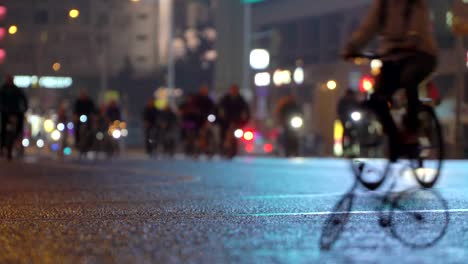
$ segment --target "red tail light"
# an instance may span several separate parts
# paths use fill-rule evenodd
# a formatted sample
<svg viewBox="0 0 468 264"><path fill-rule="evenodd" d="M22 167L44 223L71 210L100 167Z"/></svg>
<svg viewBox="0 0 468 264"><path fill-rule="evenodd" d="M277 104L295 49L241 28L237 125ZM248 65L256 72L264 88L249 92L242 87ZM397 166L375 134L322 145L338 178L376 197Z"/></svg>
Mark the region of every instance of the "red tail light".
<svg viewBox="0 0 468 264"><path fill-rule="evenodd" d="M263 148L266 153L271 153L273 150L273 145L271 144L265 144Z"/></svg>

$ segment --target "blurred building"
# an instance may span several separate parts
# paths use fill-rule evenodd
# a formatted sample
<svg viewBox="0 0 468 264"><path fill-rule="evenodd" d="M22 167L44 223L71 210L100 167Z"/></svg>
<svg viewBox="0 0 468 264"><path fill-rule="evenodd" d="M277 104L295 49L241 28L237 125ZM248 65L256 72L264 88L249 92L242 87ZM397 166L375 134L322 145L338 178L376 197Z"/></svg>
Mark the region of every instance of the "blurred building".
<svg viewBox="0 0 468 264"><path fill-rule="evenodd" d="M86 88L95 99L104 100L109 90L111 97L117 94L126 108L127 117L138 123L140 117L141 107L157 89L166 85L171 18L174 22L173 27L173 37L183 37L187 29L200 27L211 24L213 14L210 1L198 0L169 0L165 1L145 0L49 0L45 1L31 0L3 0L0 5L5 6L7 13L2 25L7 31L10 26L16 26L17 30L14 34L6 34L2 46L7 52L6 59L2 66L2 72L20 76L18 82L23 88L28 88L32 106L43 111L54 108L64 99L72 101L80 89ZM182 77L188 74L178 72ZM71 9L75 12L71 18ZM173 10L173 18L169 15Z"/></svg>
<svg viewBox="0 0 468 264"><path fill-rule="evenodd" d="M7 51L7 57L3 66L4 71L15 75L28 76L65 76L73 78L72 92L76 93L79 88L87 88L96 96L103 90L112 89L123 90L128 89L131 83L141 87L146 97L165 82L165 68L167 67L171 17L169 14L173 3L174 19L174 35L183 35L187 28L209 23L212 13L206 1L192 1L180 0L164 1L142 0L138 1L128 0L49 0L45 1L29 0L5 0L1 3L8 11L3 25L6 30L11 26L17 26L15 34L7 35L4 41L4 46ZM76 18L70 18L70 10L78 11ZM65 91L54 91L53 94L65 93ZM131 93L138 93L139 89L134 89Z"/></svg>
<svg viewBox="0 0 468 264"><path fill-rule="evenodd" d="M279 93L293 93L306 104L310 104L311 108L310 122L310 131L322 136L325 141L326 155L332 154L334 124L336 117L336 103L347 88L358 89L360 80L365 76L370 74L369 66L357 66L341 62L339 54L345 42L353 31L359 24L369 7L371 0L355 0L351 1L343 0L315 1L305 0L268 0L261 3L254 4L252 14L253 48L264 48L270 51L272 59L269 71L273 76L275 69L288 69L292 72L297 67L298 61L305 69L305 80L304 84L278 88L272 83L269 88L272 94ZM439 66L435 76L435 80L443 95L453 95L457 76L457 70L456 59L460 60L464 54L456 54L455 47L455 39L451 31L451 15L450 10L452 1L429 0L433 11L434 28L441 51ZM338 87L334 90L326 89L326 83L330 80L336 81ZM369 50L376 46L373 42Z"/></svg>

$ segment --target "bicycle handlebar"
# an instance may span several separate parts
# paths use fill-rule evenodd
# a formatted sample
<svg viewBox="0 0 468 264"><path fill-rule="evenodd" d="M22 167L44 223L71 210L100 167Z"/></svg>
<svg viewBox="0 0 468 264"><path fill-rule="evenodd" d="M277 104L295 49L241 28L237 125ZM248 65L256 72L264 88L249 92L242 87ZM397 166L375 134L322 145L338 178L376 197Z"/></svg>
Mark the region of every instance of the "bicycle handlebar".
<svg viewBox="0 0 468 264"><path fill-rule="evenodd" d="M350 53L349 58L357 59L355 58L370 59L368 60L381 59L382 57L382 56L375 53L367 52L363 52L361 53L351 54Z"/></svg>

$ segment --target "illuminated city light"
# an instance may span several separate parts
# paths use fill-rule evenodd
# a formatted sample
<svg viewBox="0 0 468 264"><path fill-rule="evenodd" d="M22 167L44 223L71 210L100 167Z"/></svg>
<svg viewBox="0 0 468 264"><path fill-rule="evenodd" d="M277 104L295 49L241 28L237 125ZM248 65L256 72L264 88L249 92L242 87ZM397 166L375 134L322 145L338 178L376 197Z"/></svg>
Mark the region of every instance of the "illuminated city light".
<svg viewBox="0 0 468 264"><path fill-rule="evenodd" d="M263 148L266 153L271 153L273 150L273 145L271 144L265 144Z"/></svg>
<svg viewBox="0 0 468 264"><path fill-rule="evenodd" d="M362 114L359 112L353 112L351 115L352 120L357 122L361 120L362 118Z"/></svg>
<svg viewBox="0 0 468 264"><path fill-rule="evenodd" d="M3 40L5 37L7 33L5 28L0 28L0 40Z"/></svg>
<svg viewBox="0 0 468 264"><path fill-rule="evenodd" d="M126 129L122 129L121 132L122 137L127 137L128 135L128 130Z"/></svg>
<svg viewBox="0 0 468 264"><path fill-rule="evenodd" d="M29 147L30 143L29 139L26 138L22 140L22 146L26 148Z"/></svg>
<svg viewBox="0 0 468 264"><path fill-rule="evenodd" d="M37 139L36 146L39 148L43 148L45 144L44 141L45 140L40 139L38 141Z"/></svg>
<svg viewBox="0 0 468 264"><path fill-rule="evenodd" d="M96 135L96 139L100 141L102 141L104 138L104 134L102 132L98 132Z"/></svg>
<svg viewBox="0 0 468 264"><path fill-rule="evenodd" d="M253 144L249 144L245 146L245 149L247 153L252 153L254 150L255 149Z"/></svg>
<svg viewBox="0 0 468 264"><path fill-rule="evenodd" d="M51 136L52 140L57 141L59 141L61 137L61 135L60 131L56 130L54 130L51 134Z"/></svg>
<svg viewBox="0 0 468 264"><path fill-rule="evenodd" d="M67 125L67 128L70 130L74 129L74 124L71 122L70 121Z"/></svg>
<svg viewBox="0 0 468 264"><path fill-rule="evenodd" d="M289 70L276 70L273 75L273 83L277 86L288 85L292 82L291 73Z"/></svg>
<svg viewBox="0 0 468 264"><path fill-rule="evenodd" d="M365 77L361 79L360 86L360 90L363 92L372 92L372 91L374 87L374 83L372 78L368 77Z"/></svg>
<svg viewBox="0 0 468 264"><path fill-rule="evenodd" d="M5 50L4 49L0 49L0 64L3 64L6 58L7 54Z"/></svg>
<svg viewBox="0 0 468 264"><path fill-rule="evenodd" d="M267 69L270 63L270 55L268 51L264 49L255 49L251 51L250 56L250 64L253 69L258 70L262 70Z"/></svg>
<svg viewBox="0 0 468 264"><path fill-rule="evenodd" d="M58 71L61 69L61 64L57 62L52 65L53 70L57 72Z"/></svg>
<svg viewBox="0 0 468 264"><path fill-rule="evenodd" d="M16 34L18 31L18 26L14 25L11 25L8 29L8 33L12 35Z"/></svg>
<svg viewBox="0 0 468 264"><path fill-rule="evenodd" d="M88 117L85 115L81 115L80 118L80 122L82 123L86 123L88 121Z"/></svg>
<svg viewBox="0 0 468 264"><path fill-rule="evenodd" d="M250 131L246 131L248 132L245 132L243 136L246 141L252 141L254 138L254 134Z"/></svg>
<svg viewBox="0 0 468 264"><path fill-rule="evenodd" d="M8 10L5 6L0 6L0 20L2 20L6 17L7 13L7 9Z"/></svg>
<svg viewBox="0 0 468 264"><path fill-rule="evenodd" d="M69 12L69 17L75 19L79 17L80 13L78 9L71 9Z"/></svg>
<svg viewBox="0 0 468 264"><path fill-rule="evenodd" d="M335 90L337 87L337 82L333 80L329 80L331 81L328 81L326 85L329 90Z"/></svg>
<svg viewBox="0 0 468 264"><path fill-rule="evenodd" d="M51 148L51 150L55 152L59 150L60 148L59 144L55 143L53 144L52 144L50 148Z"/></svg>
<svg viewBox="0 0 468 264"><path fill-rule="evenodd" d="M267 86L271 84L271 77L270 73L266 72L261 72L263 73L257 73L254 78L255 85L260 87L263 86Z"/></svg>
<svg viewBox="0 0 468 264"><path fill-rule="evenodd" d="M212 114L210 114L207 118L207 119L210 123L214 123L216 120L216 116Z"/></svg>
<svg viewBox="0 0 468 264"><path fill-rule="evenodd" d="M65 129L65 125L62 123L60 123L57 125L57 129L60 131L64 131Z"/></svg>
<svg viewBox="0 0 468 264"><path fill-rule="evenodd" d="M51 119L47 119L46 121L45 119L43 126L44 126L44 130L48 133L51 133L55 128L55 124Z"/></svg>
<svg viewBox="0 0 468 264"><path fill-rule="evenodd" d="M290 123L292 127L297 129L302 127L303 125L303 119L301 117L297 116L291 119Z"/></svg>
<svg viewBox="0 0 468 264"><path fill-rule="evenodd" d="M243 137L244 133L242 129L237 129L236 131L235 129L234 136L239 139Z"/></svg>
<svg viewBox="0 0 468 264"><path fill-rule="evenodd" d="M295 69L293 76L294 82L299 85L303 84L305 79L305 75L304 70L302 67L299 67Z"/></svg>
<svg viewBox="0 0 468 264"><path fill-rule="evenodd" d="M51 89L63 89L71 87L73 83L73 79L70 77L63 77L45 76L41 77L35 76L30 76L18 75L14 77L14 84L20 88L24 88L37 87L39 84L42 88Z"/></svg>
<svg viewBox="0 0 468 264"><path fill-rule="evenodd" d="M63 152L66 156L70 156L72 153L72 149L70 147L66 147L63 151Z"/></svg>
<svg viewBox="0 0 468 264"><path fill-rule="evenodd" d="M112 132L112 137L115 139L119 139L121 136L122 135L120 130L117 129Z"/></svg>

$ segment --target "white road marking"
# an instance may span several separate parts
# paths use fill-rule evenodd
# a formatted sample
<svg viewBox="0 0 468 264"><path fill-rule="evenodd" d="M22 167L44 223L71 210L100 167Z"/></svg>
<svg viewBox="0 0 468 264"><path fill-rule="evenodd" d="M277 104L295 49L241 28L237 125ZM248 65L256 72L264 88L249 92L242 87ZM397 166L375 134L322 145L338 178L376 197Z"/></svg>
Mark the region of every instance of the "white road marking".
<svg viewBox="0 0 468 264"><path fill-rule="evenodd" d="M238 214L238 216L251 217L262 217L285 216L323 216L338 215L347 214L348 212L333 212L327 211L329 212L309 212L287 213L262 213L242 214ZM421 210L401 211L396 210L392 213L447 213L445 212L452 213L468 213L468 209L451 209L447 210ZM352 211L348 214L353 215L368 215L384 213L389 213L392 211L383 210L385 211Z"/></svg>

